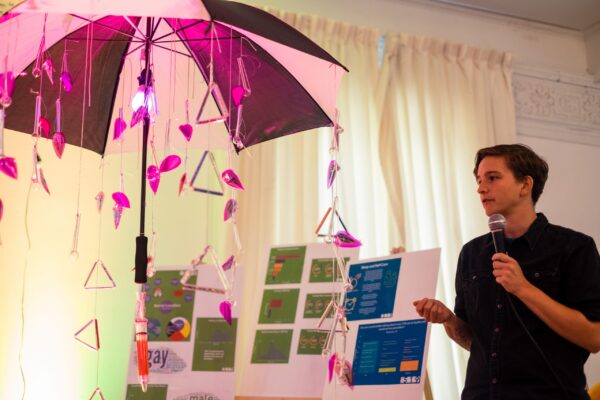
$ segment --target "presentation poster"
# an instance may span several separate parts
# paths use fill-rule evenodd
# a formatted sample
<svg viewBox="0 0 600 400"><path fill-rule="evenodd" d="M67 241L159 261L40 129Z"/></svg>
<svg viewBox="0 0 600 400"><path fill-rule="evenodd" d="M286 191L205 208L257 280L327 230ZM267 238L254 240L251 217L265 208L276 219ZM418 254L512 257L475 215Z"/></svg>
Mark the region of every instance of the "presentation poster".
<svg viewBox="0 0 600 400"><path fill-rule="evenodd" d="M182 276L188 268L183 266L160 267L144 286L145 295L146 317L148 321L148 338L149 384L146 393L142 392L137 373L137 349L134 341L131 351L127 381L126 400L191 400L200 399L223 400L233 400L235 393L235 361L238 319L238 307L232 307L232 325L228 324L220 315L219 305L225 298L223 294L204 290L192 290L184 288L181 283ZM201 282L202 288L223 289L214 266L200 265L186 282L192 287L199 287L196 282ZM240 299L242 286L240 270L237 269L234 299Z"/></svg>
<svg viewBox="0 0 600 400"><path fill-rule="evenodd" d="M412 303L417 299L435 296L440 256L439 248L355 262L350 265L348 275L352 286L345 301L349 330L346 336L346 347L345 358L353 366L354 388L339 384L335 376L331 383L325 383L322 395L323 400L401 399L406 400L422 400L423 396L425 367L429 334L429 326L416 312ZM337 349L343 349L341 335L336 335Z"/></svg>
<svg viewBox="0 0 600 400"><path fill-rule="evenodd" d="M254 312L250 317L253 321L251 349L245 355L246 363L238 395L245 397L270 397L317 398L321 397L324 381L327 375L327 358L321 355L328 332L317 328L317 324L332 300L341 289L341 280L339 270L331 244L314 243L301 245L279 246L266 249L264 263L258 272L264 285L256 287ZM347 261L358 260L358 249L342 249L341 256ZM330 318L324 324L325 329L331 325ZM326 315L333 316L331 311Z"/></svg>

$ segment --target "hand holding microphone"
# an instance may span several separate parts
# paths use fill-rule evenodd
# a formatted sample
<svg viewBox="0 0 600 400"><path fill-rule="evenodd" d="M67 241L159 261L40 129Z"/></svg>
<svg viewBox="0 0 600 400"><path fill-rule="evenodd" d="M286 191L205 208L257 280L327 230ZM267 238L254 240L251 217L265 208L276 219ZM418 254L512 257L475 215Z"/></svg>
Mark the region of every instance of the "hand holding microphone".
<svg viewBox="0 0 600 400"><path fill-rule="evenodd" d="M493 273L497 283L501 285L507 292L517 295L518 291L528 286L530 284L525 277L518 262L507 254L505 244L504 229L506 224L506 220L502 214L494 214L489 217L488 224L492 237L496 253L492 257Z"/></svg>

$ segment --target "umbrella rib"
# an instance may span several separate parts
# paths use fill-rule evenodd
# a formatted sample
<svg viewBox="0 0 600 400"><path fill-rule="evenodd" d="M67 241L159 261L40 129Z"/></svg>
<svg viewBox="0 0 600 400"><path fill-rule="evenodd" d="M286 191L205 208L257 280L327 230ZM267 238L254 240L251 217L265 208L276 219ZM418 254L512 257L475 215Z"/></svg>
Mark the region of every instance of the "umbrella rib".
<svg viewBox="0 0 600 400"><path fill-rule="evenodd" d="M151 38L153 38L156 33L161 21L163 20L162 16L161 18L159 18L155 26L154 27L153 32L152 30Z"/></svg>
<svg viewBox="0 0 600 400"><path fill-rule="evenodd" d="M220 37L217 39L222 40L229 40L240 39L244 37L242 36L231 36L227 37ZM208 38L186 39L188 38L184 39L188 42L203 41L209 41L212 39ZM177 40L168 40L154 41L154 43L168 43L177 42L175 43L181 42L181 39Z"/></svg>
<svg viewBox="0 0 600 400"><path fill-rule="evenodd" d="M159 37L154 40L156 41L160 41L165 38L170 36L176 34L181 31L192 27L196 25L207 21L203 20L198 20L193 23L184 27L182 27L178 29Z"/></svg>
<svg viewBox="0 0 600 400"><path fill-rule="evenodd" d="M176 50L170 49L164 46L159 45L155 43L152 43L153 46L160 48L164 50L179 54L180 55L187 57L192 58L190 54L187 54Z"/></svg>
<svg viewBox="0 0 600 400"><path fill-rule="evenodd" d="M97 25L113 31L120 34L143 41L143 39L129 33L125 32L119 30L109 26L78 15L74 14L69 14L72 16L80 19L92 24L97 24Z"/></svg>
<svg viewBox="0 0 600 400"><path fill-rule="evenodd" d="M142 36L137 39L139 39L144 41L146 40L146 36L139 28L136 24L134 24L128 16L124 16L123 18ZM135 35L134 37L136 37Z"/></svg>
<svg viewBox="0 0 600 400"><path fill-rule="evenodd" d="M134 40L128 39L111 39L91 38L89 39L93 41L110 42L123 42L140 43L144 43L143 41L138 39ZM86 38L70 38L67 40L76 41L82 41L89 40Z"/></svg>
<svg viewBox="0 0 600 400"><path fill-rule="evenodd" d="M130 51L126 53L125 57L126 57L133 53L145 45L145 42L143 42L138 46L136 47L132 50L128 50Z"/></svg>

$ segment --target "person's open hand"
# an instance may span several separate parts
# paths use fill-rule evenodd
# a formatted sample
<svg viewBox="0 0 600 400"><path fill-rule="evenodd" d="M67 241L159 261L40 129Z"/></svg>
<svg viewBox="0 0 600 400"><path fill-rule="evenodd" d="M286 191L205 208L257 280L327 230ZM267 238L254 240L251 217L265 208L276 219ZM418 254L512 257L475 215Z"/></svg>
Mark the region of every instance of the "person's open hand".
<svg viewBox="0 0 600 400"><path fill-rule="evenodd" d="M441 301L435 299L423 298L423 299L414 301L413 304L418 314L422 317L428 322L435 323L443 323L448 321L454 315L452 311L445 306Z"/></svg>

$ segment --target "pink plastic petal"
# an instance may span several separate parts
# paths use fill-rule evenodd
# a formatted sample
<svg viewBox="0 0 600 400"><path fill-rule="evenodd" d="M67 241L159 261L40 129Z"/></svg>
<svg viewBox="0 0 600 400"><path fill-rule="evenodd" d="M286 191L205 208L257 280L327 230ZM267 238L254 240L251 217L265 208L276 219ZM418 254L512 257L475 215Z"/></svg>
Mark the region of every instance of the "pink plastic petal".
<svg viewBox="0 0 600 400"><path fill-rule="evenodd" d="M351 363L347 360L343 360L343 362L336 362L336 372L338 375L340 381L351 389L353 389L354 384L353 383L353 374L352 367Z"/></svg>
<svg viewBox="0 0 600 400"><path fill-rule="evenodd" d="M15 159L11 157L3 157L1 158L0 159L0 171L7 175L8 176L14 179L17 179L18 175L17 165Z"/></svg>
<svg viewBox="0 0 600 400"><path fill-rule="evenodd" d="M181 159L179 156L175 155L169 155L162 161L159 169L161 173L170 171L178 167L181 163Z"/></svg>
<svg viewBox="0 0 600 400"><path fill-rule="evenodd" d="M50 195L50 193L48 185L43 173L43 171L40 167L39 172L39 178L42 185L42 186L46 192Z"/></svg>
<svg viewBox="0 0 600 400"><path fill-rule="evenodd" d="M235 105L237 108L242 102L244 97L245 91L243 87L241 86L234 86L232 89L232 98Z"/></svg>
<svg viewBox="0 0 600 400"><path fill-rule="evenodd" d="M123 211L123 206L117 203L113 206L113 220L115 228L116 229L118 229L121 219Z"/></svg>
<svg viewBox="0 0 600 400"><path fill-rule="evenodd" d="M328 168L327 181L327 188L331 187L336 177L337 171L339 171L340 167L339 166L335 160L331 160L331 161Z"/></svg>
<svg viewBox="0 0 600 400"><path fill-rule="evenodd" d="M363 244L359 240L355 238L347 231L342 230L337 232L334 236L334 242L336 246L346 248L350 248L359 247Z"/></svg>
<svg viewBox="0 0 600 400"><path fill-rule="evenodd" d="M178 195L181 195L184 190L185 186L187 182L187 175L185 172L180 178Z"/></svg>
<svg viewBox="0 0 600 400"><path fill-rule="evenodd" d="M155 195L157 191L159 186L160 180L160 172L158 168L154 165L150 165L147 169L146 176L151 189Z"/></svg>
<svg viewBox="0 0 600 400"><path fill-rule="evenodd" d="M133 113L132 118L130 123L130 127L133 127L143 120L146 115L148 115L148 112L146 108L147 107L141 106L138 110Z"/></svg>
<svg viewBox="0 0 600 400"><path fill-rule="evenodd" d="M183 124L179 126L179 129L182 133L185 138L188 142L190 141L193 133L193 127L189 124Z"/></svg>
<svg viewBox="0 0 600 400"><path fill-rule="evenodd" d="M130 208L130 203L128 197L122 192L114 192L112 195L113 200L119 205L124 208Z"/></svg>
<svg viewBox="0 0 600 400"><path fill-rule="evenodd" d="M104 198L104 192L102 191L100 191L95 197L96 202L98 211L100 212L102 209Z"/></svg>
<svg viewBox="0 0 600 400"><path fill-rule="evenodd" d="M127 127L127 125L124 119L119 117L117 118L116 118L114 122L113 135L113 140L115 140L119 139Z"/></svg>
<svg viewBox="0 0 600 400"><path fill-rule="evenodd" d="M50 58L46 58L42 65L42 68L46 73L52 85L53 85L54 81L54 75L53 77L54 69L53 63Z"/></svg>
<svg viewBox="0 0 600 400"><path fill-rule="evenodd" d="M15 77L11 71L0 74L0 104L5 108L9 107L12 102L12 96L14 91L16 75ZM7 90L5 93L5 78L7 81Z"/></svg>
<svg viewBox="0 0 600 400"><path fill-rule="evenodd" d="M0 200L0 221L2 220L3 212L3 203L1 199Z"/></svg>
<svg viewBox="0 0 600 400"><path fill-rule="evenodd" d="M229 270L234 265L235 261L235 257L233 255L229 257L222 266L222 269L225 271Z"/></svg>
<svg viewBox="0 0 600 400"><path fill-rule="evenodd" d="M223 181L232 188L244 191L245 189L236 173L232 170L228 169L223 171L221 176Z"/></svg>
<svg viewBox="0 0 600 400"><path fill-rule="evenodd" d="M230 301L226 300L222 302L221 301L219 308L220 313L228 324L229 325L233 324L232 323L232 313L231 309L232 305Z"/></svg>
<svg viewBox="0 0 600 400"><path fill-rule="evenodd" d="M227 202L224 209L224 221L226 221L230 219L235 213L237 211L238 207L237 203L235 199L231 198Z"/></svg>
<svg viewBox="0 0 600 400"><path fill-rule="evenodd" d="M54 150L58 158L61 158L64 151L65 145L65 138L63 133L61 132L55 132L53 135L52 139L53 145Z"/></svg>
<svg viewBox="0 0 600 400"><path fill-rule="evenodd" d="M335 367L337 358L337 353L334 353L330 358L328 362L328 381L331 383L332 380Z"/></svg>
<svg viewBox="0 0 600 400"><path fill-rule="evenodd" d="M60 80L62 84L63 88L67 93L71 92L72 88L72 78L69 72L65 71L60 74Z"/></svg>
<svg viewBox="0 0 600 400"><path fill-rule="evenodd" d="M45 118L40 116L38 124L43 133L46 138L49 138L50 130L51 129L50 122Z"/></svg>

